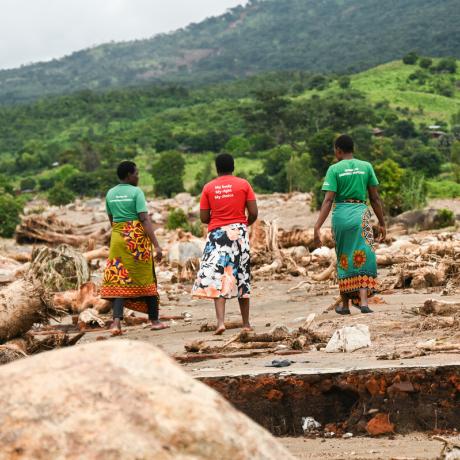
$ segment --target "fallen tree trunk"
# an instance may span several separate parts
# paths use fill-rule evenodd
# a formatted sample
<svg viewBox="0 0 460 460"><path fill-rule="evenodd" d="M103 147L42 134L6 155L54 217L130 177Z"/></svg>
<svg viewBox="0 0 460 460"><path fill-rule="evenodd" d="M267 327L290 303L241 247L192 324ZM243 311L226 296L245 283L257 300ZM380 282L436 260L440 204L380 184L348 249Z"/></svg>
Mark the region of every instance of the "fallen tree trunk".
<svg viewBox="0 0 460 460"><path fill-rule="evenodd" d="M336 267L337 265L335 260L334 260L327 269L322 272L318 274L313 274L312 277L313 280L319 282L325 281L331 278L336 272Z"/></svg>
<svg viewBox="0 0 460 460"><path fill-rule="evenodd" d="M423 307L419 308L418 313L426 315L432 315L447 316L455 314L460 313L460 302L448 302L440 300L430 299L427 299L424 304Z"/></svg>
<svg viewBox="0 0 460 460"><path fill-rule="evenodd" d="M213 324L206 323L202 324L199 330L199 332L213 332L217 330L217 325ZM234 329L242 328L244 326L243 325L242 321L231 321L225 323L225 327L227 330Z"/></svg>
<svg viewBox="0 0 460 460"><path fill-rule="evenodd" d="M32 264L23 279L17 280L0 291L0 343L21 335L30 329L34 323L46 321L50 314L57 314L63 312L54 308L52 301L55 292L79 286L89 280L89 271L87 263L82 254L67 246L61 246L55 249L45 248L34 252Z"/></svg>

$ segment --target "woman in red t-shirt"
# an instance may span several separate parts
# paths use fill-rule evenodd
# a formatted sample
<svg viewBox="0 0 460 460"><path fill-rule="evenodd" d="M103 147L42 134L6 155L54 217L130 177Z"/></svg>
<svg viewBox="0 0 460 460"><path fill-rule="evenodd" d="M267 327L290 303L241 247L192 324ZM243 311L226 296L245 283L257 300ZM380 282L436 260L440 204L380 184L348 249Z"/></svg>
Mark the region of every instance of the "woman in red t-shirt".
<svg viewBox="0 0 460 460"><path fill-rule="evenodd" d="M256 198L251 186L246 180L233 176L234 166L234 158L228 154L221 154L216 157L216 168L218 177L205 185L202 192L200 207L200 217L202 222L208 225L208 233L207 240L196 281L192 290L192 295L197 298L214 299L217 319L217 335L222 334L225 330L224 320L226 299L238 297L243 323L243 329L252 330L249 321L250 275L250 252L248 232L248 227L257 220L258 212Z"/></svg>

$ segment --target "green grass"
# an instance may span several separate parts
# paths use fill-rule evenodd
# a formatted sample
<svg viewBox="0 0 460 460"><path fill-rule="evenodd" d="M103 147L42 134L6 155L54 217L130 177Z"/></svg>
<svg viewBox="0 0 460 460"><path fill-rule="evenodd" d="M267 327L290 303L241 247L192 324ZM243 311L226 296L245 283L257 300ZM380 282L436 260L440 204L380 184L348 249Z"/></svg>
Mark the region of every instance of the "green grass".
<svg viewBox="0 0 460 460"><path fill-rule="evenodd" d="M456 182L449 180L444 180L434 179L427 182L429 198L447 198L447 199L460 197L460 184Z"/></svg>

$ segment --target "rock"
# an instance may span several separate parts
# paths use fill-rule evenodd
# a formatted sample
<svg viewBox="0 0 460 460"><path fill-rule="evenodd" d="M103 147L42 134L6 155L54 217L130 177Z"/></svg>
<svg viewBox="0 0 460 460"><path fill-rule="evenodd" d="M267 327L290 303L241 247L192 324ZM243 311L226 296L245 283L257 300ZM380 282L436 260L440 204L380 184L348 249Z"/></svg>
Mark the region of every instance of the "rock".
<svg viewBox="0 0 460 460"><path fill-rule="evenodd" d="M195 258L200 258L202 255L205 243L204 240L195 239L195 240L184 242L177 242L171 245L168 251L168 258L169 262L178 262L182 264L186 263L189 260Z"/></svg>
<svg viewBox="0 0 460 460"><path fill-rule="evenodd" d="M368 326L366 325L358 324L354 326L347 326L340 329L336 330L324 350L329 353L340 352L352 352L359 349L371 346L371 340Z"/></svg>
<svg viewBox="0 0 460 460"><path fill-rule="evenodd" d="M95 459L158 459L223 460L246 459L263 460L292 459L291 455L267 432L235 409L216 392L188 375L165 354L155 347L146 343L124 340L99 342L70 349L53 351L5 365L0 370L0 383L2 390L0 452L0 459L20 458L47 459L51 458L72 459L88 458Z"/></svg>
<svg viewBox="0 0 460 460"><path fill-rule="evenodd" d="M390 423L389 418L389 414L379 413L370 420L366 426L366 430L370 435L375 436L392 433L394 433L394 428L395 428L394 424Z"/></svg>

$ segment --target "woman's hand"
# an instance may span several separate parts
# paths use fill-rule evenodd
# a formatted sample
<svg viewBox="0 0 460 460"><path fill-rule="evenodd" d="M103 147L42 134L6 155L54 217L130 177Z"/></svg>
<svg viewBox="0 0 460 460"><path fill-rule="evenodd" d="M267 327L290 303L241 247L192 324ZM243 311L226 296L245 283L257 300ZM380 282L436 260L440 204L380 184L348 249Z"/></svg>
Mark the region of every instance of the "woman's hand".
<svg viewBox="0 0 460 460"><path fill-rule="evenodd" d="M319 228L315 228L314 231L314 244L316 248L318 248L322 247L322 244L321 231Z"/></svg>
<svg viewBox="0 0 460 460"><path fill-rule="evenodd" d="M162 250L160 246L156 246L158 247L155 247L155 260L156 262L160 262L162 259L163 255Z"/></svg>
<svg viewBox="0 0 460 460"><path fill-rule="evenodd" d="M378 242L384 242L386 239L387 233L386 226L384 225L379 225L379 235Z"/></svg>

